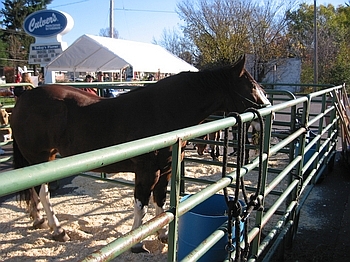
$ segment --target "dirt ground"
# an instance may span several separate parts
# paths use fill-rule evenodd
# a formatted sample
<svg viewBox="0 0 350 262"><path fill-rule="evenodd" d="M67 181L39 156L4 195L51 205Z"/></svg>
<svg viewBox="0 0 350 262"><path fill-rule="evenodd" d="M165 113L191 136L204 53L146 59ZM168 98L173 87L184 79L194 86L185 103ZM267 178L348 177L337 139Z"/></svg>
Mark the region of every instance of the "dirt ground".
<svg viewBox="0 0 350 262"><path fill-rule="evenodd" d="M9 262L22 261L79 261L117 238L130 231L133 220L133 188L117 185L76 176L61 183L60 189L54 192L51 199L58 218L70 237L70 241L66 243L55 242L51 238L50 233L47 229L37 230L31 229L31 222L24 208L19 205L14 195L0 199L0 260ZM349 247L339 236L342 232L345 238L350 231L341 232L344 221L343 214L346 207L350 190L350 176L338 160L335 166L335 171L327 176L323 182L315 187L302 212L299 224L299 229L293 244L293 248L286 251L284 258L287 262L297 261L345 261L337 258L347 258ZM144 242L151 254L134 254L128 251L112 261L167 261L167 245L158 242L156 234L147 238ZM205 167L199 164L188 164L186 168L186 173L196 177L209 177L215 181L221 177L221 167L213 166ZM113 178L132 180L135 176L131 173L122 173L108 177ZM186 192L194 192L199 190L200 186L196 185L191 185L186 188ZM151 203L145 222L154 216L154 209ZM279 257L275 261L281 261Z"/></svg>
<svg viewBox="0 0 350 262"><path fill-rule="evenodd" d="M292 249L287 250L284 256L285 262L333 262L350 261L350 170L349 172L350 165L344 162L340 154L337 152L334 168L332 172L327 174L324 180L320 183L315 185L304 206L301 211L299 226L293 244ZM276 260L281 262L281 257Z"/></svg>
<svg viewBox="0 0 350 262"><path fill-rule="evenodd" d="M53 240L48 229L35 230L31 228L32 222L25 211L25 205L20 207L15 195L0 198L0 261L14 262L23 260L30 261L79 261L117 238L130 231L133 221L133 188L129 187L86 178L78 176L60 182L60 188L51 194L51 200L57 217L72 240L66 243L60 243ZM150 250L151 254L134 254L128 251L112 261L167 261L167 245L159 242L157 236L153 234L144 241L146 247ZM214 166L206 167L202 165L190 165L186 168L187 174L198 177L206 175L214 179L219 179L221 175L221 167ZM121 173L107 176L111 178L134 181L134 173ZM148 220L154 216L155 211L152 202L144 221ZM187 190L199 190L199 186L192 185ZM211 159L208 154L204 158Z"/></svg>
<svg viewBox="0 0 350 262"><path fill-rule="evenodd" d="M65 185L54 194L51 199L57 217L71 238L70 242L62 243L52 240L48 229L35 230L31 229L31 221L24 211L24 207L20 208L14 195L2 202L0 208L1 219L0 226L0 261L20 261L24 259L28 261L78 261L131 230L133 219L133 189L125 186L117 186L113 184L77 176L72 179L71 183ZM166 261L167 246L159 242L156 236L151 236L144 242L152 254L133 254L129 251L112 261ZM150 219L154 213L152 205L145 220ZM134 175L130 173L123 173L124 178L131 179Z"/></svg>
<svg viewBox="0 0 350 262"><path fill-rule="evenodd" d="M10 196L0 199L0 260L12 262L19 261L23 259L27 261L79 261L117 238L130 231L133 221L133 188L77 176L72 178L61 181L59 190L53 192L51 199L57 217L71 238L70 242L64 243L54 242L48 229L35 230L31 228L32 222L25 211L25 205L19 206L15 196ZM151 252L150 254L133 254L129 250L112 261L167 261L167 245L159 242L156 235L152 235L143 242ZM198 178L207 178L215 181L221 178L221 166L186 163L186 175ZM107 177L133 181L134 173L119 173ZM186 193L197 193L204 185L192 184L187 184ZM154 216L155 211L152 202L144 221L148 220ZM194 150L189 150L187 154L193 156L198 156ZM201 157L210 161L211 157L207 154ZM246 184L252 184L248 180Z"/></svg>

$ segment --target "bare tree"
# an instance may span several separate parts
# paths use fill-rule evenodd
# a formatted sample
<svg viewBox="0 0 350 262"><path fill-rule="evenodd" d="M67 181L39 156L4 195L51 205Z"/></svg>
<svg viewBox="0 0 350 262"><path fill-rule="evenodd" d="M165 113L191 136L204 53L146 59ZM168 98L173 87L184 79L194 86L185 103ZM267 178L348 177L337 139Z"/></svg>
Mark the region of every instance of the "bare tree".
<svg viewBox="0 0 350 262"><path fill-rule="evenodd" d="M286 14L291 8L292 4L287 1L265 1L255 4L251 14L249 23L250 49L250 53L253 54L254 71L254 77L260 82L272 68L271 64L277 65L284 62L280 58L290 57L287 34L287 19Z"/></svg>
<svg viewBox="0 0 350 262"><path fill-rule="evenodd" d="M152 43L157 44L158 44L185 61L191 64L195 65L196 63L196 50L194 45L185 38L181 32L180 32L175 28L171 29L173 30L168 29L164 29L162 33L161 38L158 42L154 38Z"/></svg>
<svg viewBox="0 0 350 262"><path fill-rule="evenodd" d="M194 1L186 0L178 4L178 13L180 17L185 23L182 29L185 37L196 46L198 63L201 68L217 64L224 64L231 63L237 59L243 53L254 54L256 76L258 80L261 80L267 72L264 68L266 62L273 58L283 57L287 56L286 48L287 44L285 31L286 25L286 20L285 13L291 6L289 0L267 1L231 0L215 0L213 1L201 0Z"/></svg>
<svg viewBox="0 0 350 262"><path fill-rule="evenodd" d="M202 67L215 64L231 63L232 61L236 60L238 56L245 52L248 42L248 24L250 13L246 11L250 9L250 1L228 0L216 0L212 2L204 1L199 0L195 2L191 1L184 1L178 5L178 12L181 18L187 23L183 28L184 35L198 48L199 65Z"/></svg>
<svg viewBox="0 0 350 262"><path fill-rule="evenodd" d="M102 28L101 30L100 28L99 36L108 37L110 37L110 28ZM119 37L119 33L114 27L113 29L113 38L118 39Z"/></svg>

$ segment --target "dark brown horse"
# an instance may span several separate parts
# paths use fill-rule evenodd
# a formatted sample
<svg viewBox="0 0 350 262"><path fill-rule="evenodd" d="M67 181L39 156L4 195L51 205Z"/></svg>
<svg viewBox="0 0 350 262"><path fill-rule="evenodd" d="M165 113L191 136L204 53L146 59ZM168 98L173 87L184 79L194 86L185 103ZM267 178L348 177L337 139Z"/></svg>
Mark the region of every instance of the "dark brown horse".
<svg viewBox="0 0 350 262"><path fill-rule="evenodd" d="M116 98L104 99L80 90L71 87L53 84L39 87L25 92L20 96L13 110L11 122L14 139L14 167L18 168L53 160L58 152L65 157L162 133L195 125L199 123L214 112L220 111L227 112L231 111L242 112L247 108L269 103L262 89L244 68L245 58L243 57L235 65L195 73L185 72L166 78L153 85L135 90ZM108 173L125 172L135 172L134 207L134 218L133 229L139 227L146 212L150 196L152 191L156 206L156 214L162 213L166 198L166 189L171 173L171 148L167 148L110 165L96 170ZM38 227L45 221L39 211L42 203L47 215L48 224L53 231L54 238L60 241L67 241L69 237L59 223L50 204L47 184L42 184L38 195L34 189L28 189L27 200L31 217L34 219L34 226ZM141 243L132 248L135 253L143 251ZM165 230L159 233L160 240L166 241L167 237Z"/></svg>
<svg viewBox="0 0 350 262"><path fill-rule="evenodd" d="M210 145L210 155L214 161L215 160L220 156L220 150L219 145L211 144ZM202 139L205 140L210 141L208 140L215 141L220 141L220 131L215 131L217 132L210 133L204 136ZM208 145L203 143L196 145L198 155L202 156L206 150L206 149Z"/></svg>

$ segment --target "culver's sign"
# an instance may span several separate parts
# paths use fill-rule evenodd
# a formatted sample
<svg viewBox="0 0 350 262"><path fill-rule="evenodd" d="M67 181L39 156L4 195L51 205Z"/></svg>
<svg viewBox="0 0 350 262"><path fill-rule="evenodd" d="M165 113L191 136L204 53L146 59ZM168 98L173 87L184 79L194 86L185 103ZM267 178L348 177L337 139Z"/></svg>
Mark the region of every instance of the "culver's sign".
<svg viewBox="0 0 350 262"><path fill-rule="evenodd" d="M59 11L53 10L41 10L31 14L26 18L24 22L23 27L26 33L32 36L37 37L50 37L58 35L62 35L66 33L72 29L74 23L72 17L65 13Z"/></svg>

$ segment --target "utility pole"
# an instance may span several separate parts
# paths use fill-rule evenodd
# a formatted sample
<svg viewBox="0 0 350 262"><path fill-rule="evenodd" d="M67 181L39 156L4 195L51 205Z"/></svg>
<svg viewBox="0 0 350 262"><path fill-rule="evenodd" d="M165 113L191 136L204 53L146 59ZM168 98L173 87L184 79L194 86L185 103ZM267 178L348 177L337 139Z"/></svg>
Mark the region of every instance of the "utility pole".
<svg viewBox="0 0 350 262"><path fill-rule="evenodd" d="M110 0L110 23L109 27L110 31L110 35L109 33L110 38L113 38L114 37L113 33L114 35L114 18L113 14L114 6L114 0Z"/></svg>
<svg viewBox="0 0 350 262"><path fill-rule="evenodd" d="M318 84L318 45L317 28L317 13L316 0L314 0L314 84ZM315 88L316 90L316 87Z"/></svg>

